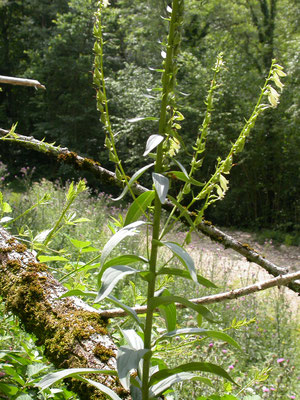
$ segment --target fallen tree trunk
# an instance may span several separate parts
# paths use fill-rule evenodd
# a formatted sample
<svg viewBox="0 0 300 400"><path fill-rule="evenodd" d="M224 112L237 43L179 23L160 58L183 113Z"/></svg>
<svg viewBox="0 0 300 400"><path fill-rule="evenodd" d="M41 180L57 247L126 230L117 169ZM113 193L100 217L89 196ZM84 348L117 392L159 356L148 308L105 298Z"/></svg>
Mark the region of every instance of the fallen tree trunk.
<svg viewBox="0 0 300 400"><path fill-rule="evenodd" d="M10 131L6 130L0 128L0 140L13 142L25 147L45 154L56 158L58 161L67 163L73 165L75 168L92 172L101 182L121 187L122 183L119 181L114 173L102 167L99 163L87 158L82 157L66 148L62 148L58 146L37 140L32 137L16 134L10 135ZM250 262L255 263L264 269L270 274L276 277L282 275L287 274L290 270L286 267L280 267L268 260L253 249L247 244L238 241L214 226L210 222L204 221L196 226L199 231L213 240L221 244L226 248L231 248L246 258ZM296 293L300 294L300 281L288 282L287 286ZM132 191L138 195L148 190L148 189L136 183L132 184ZM166 202L165 207L169 209L171 205ZM183 222L186 222L183 217Z"/></svg>
<svg viewBox="0 0 300 400"><path fill-rule="evenodd" d="M46 265L39 263L31 252L0 226L0 295L5 303L7 311L12 313L18 317L27 332L34 334L37 339L37 345L44 345L44 353L48 360L52 362L56 368L96 368L108 370L116 370L116 347L106 329L107 319L101 317L97 311L76 297L59 298L66 290L47 270ZM83 400L96 400L108 398L99 391L83 382L70 378L67 382L68 388L77 394ZM107 386L123 398L130 399L128 393L124 390L116 377L108 375L93 374L93 379Z"/></svg>

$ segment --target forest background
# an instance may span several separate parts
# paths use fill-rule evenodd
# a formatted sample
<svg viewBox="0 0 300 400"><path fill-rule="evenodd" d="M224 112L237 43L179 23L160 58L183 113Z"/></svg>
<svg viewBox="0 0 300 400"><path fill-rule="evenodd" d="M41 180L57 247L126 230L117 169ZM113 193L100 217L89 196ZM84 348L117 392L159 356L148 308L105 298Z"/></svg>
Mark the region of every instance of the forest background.
<svg viewBox="0 0 300 400"><path fill-rule="evenodd" d="M274 58L285 68L287 76L280 104L276 110L269 109L257 124L243 153L237 159L231 175L231 189L217 208L211 207L206 216L217 224L252 229L270 228L283 232L287 244L298 244L300 228L300 186L299 83L300 11L296 0L276 0L204 1L187 0L186 5L182 49L179 62L178 87L181 92L180 109L185 118L181 132L189 149L189 143L193 143L206 108L203 101L217 54L223 51L226 68L222 76L207 144L208 154L201 172L205 176L214 170L216 158L225 154L244 122ZM17 120L19 133L59 144L98 161L106 168L112 168L104 144L104 134L95 105L95 90L92 83L93 57L93 17L97 4L95 0L14 1L0 0L0 73L5 75L37 79L47 87L46 91L3 85L0 95L0 126L8 130ZM159 86L160 75L152 70L161 66L160 41L166 36L166 26L161 18L166 12L167 1L112 0L105 17L105 73L114 130L123 132L117 139L120 157L125 160L126 172L129 176L140 167L144 138L149 137L149 120L131 124L128 119L141 116L157 116L158 110L154 88ZM1 143L0 160L9 166L10 174L6 179L13 180L23 166L37 166L33 178L64 179L76 178L73 168L9 144ZM112 191L109 187L99 187L99 182L87 175L89 184L99 190ZM183 150L181 162L185 162L185 154Z"/></svg>

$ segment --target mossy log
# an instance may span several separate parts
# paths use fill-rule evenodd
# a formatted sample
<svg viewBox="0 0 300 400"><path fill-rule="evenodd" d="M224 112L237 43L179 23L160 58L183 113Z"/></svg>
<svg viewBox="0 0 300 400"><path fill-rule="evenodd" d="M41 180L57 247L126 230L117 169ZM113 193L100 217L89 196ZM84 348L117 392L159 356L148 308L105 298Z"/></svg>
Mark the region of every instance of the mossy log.
<svg viewBox="0 0 300 400"><path fill-rule="evenodd" d="M47 270L47 266L38 262L34 255L4 229L0 225L0 295L5 303L6 310L17 316L26 331L35 335L37 345L44 345L44 355L58 368L95 368L111 370L116 370L116 346L107 332L107 320L102 318L97 311L76 297L59 298L66 290ZM95 389L85 383L72 378L67 381L68 388L77 394L82 399L87 400L106 399L107 397ZM122 398L129 399L128 393L124 390L116 377L93 374L92 379L104 384L114 391Z"/></svg>

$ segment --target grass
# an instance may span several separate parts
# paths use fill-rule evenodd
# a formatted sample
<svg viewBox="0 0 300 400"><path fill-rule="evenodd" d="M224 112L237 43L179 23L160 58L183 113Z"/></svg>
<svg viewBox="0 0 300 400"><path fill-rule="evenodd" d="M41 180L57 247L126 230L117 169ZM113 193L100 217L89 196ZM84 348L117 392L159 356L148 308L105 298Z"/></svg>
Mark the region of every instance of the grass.
<svg viewBox="0 0 300 400"><path fill-rule="evenodd" d="M170 366L188 361L209 361L222 365L242 388L249 385L239 396L240 399L294 399L300 391L300 373L299 315L288 290L284 288L270 290L229 302L213 305L209 307L221 321L218 328L226 331L241 344L242 351L237 351L221 342L191 337L183 348L176 338L164 344L160 352ZM108 224L112 226L117 222L108 216L116 218L125 213L124 209L115 206L110 197L103 192L92 196L88 191L81 194L71 207L70 214L75 218L84 217L90 220L79 224L67 224L51 243L51 247L56 251L64 250L64 254L70 261L64 264L52 262L53 273L59 278L79 268L84 262L98 254L100 250L83 253L71 243L70 238L91 242L91 246L101 250L111 234ZM34 377L51 367L42 356L41 349L34 348L33 339L16 327L17 323L14 318L5 316L3 308L0 308L1 336L0 364L5 369L0 378L0 399L5 399L3 384L12 384L18 388L17 392L8 396L11 400L23 393L30 395L35 399L53 398L57 400L77 398L60 386L58 394L49 392L42 396L32 392L30 376L28 378L28 365L45 366ZM238 287L251 283L256 280L261 269L236 257L228 258L220 247L212 252L201 251L198 238L189 245L189 249L201 274L217 284L219 288L214 291L186 284L183 280L161 280L160 285L168 287L172 293L192 298ZM24 240L30 240L46 228L50 227L57 218L57 211L63 208L65 196L65 188L59 183L45 181L30 183L30 171L24 171L22 182L24 191L14 191L3 184L2 189L5 199L12 206L14 216L20 215L32 204L46 192L51 194L51 201L33 211L24 218L20 218L12 228L12 233L21 235ZM173 393L168 395L167 399L182 400L189 398L194 399L214 393L218 394L231 393L236 395L240 389L219 379L214 379L214 389L205 388L196 382L176 386ZM128 278L119 283L114 294L122 298L131 305L143 302L143 281L137 277L130 285ZM95 289L97 270L91 270L84 273L73 273L64 283L68 288ZM118 252L126 251L140 254L145 243L144 239L135 237L121 244L118 248ZM196 315L183 310L178 313L179 322L190 327L197 327ZM127 318L112 322L111 330L121 326L129 327ZM6 365L18 366L18 374L27 383L23 385ZM233 321L244 321L242 328L230 328ZM159 316L156 321L156 329L162 329L163 323ZM177 239L182 234L179 226L177 231L172 233ZM25 366L16 359L16 354L25 362ZM264 372L270 369L268 378ZM110 307L105 302L102 307ZM206 327L208 323L204 322L202 326Z"/></svg>

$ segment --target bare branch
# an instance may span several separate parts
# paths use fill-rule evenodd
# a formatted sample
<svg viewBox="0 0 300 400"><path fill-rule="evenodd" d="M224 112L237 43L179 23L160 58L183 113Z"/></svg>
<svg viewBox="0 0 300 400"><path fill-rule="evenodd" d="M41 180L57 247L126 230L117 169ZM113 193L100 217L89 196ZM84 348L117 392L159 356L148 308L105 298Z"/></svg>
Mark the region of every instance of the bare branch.
<svg viewBox="0 0 300 400"><path fill-rule="evenodd" d="M0 140L13 142L30 149L54 156L59 161L71 164L78 169L87 170L91 172L101 181L107 184L118 186L122 186L122 183L119 181L114 173L104 168L98 163L90 159L82 157L75 153L70 151L66 148L62 148L35 139L31 137L16 134L9 136L9 130L0 129ZM246 243L242 243L217 228L211 223L207 221L203 221L196 227L200 232L207 236L212 240L221 244L226 248L231 248L246 258L249 262L253 262L260 266L273 276L279 276L289 273L288 267L280 267L263 257ZM287 282L287 286L296 293L300 293L300 281ZM148 189L134 182L132 188L133 192L138 195L148 190ZM171 203L166 202L164 206L168 209L173 206ZM181 219L185 223L185 219Z"/></svg>
<svg viewBox="0 0 300 400"><path fill-rule="evenodd" d="M209 304L221 302L234 299L273 287L278 286L285 285L293 280L300 279L300 271L288 274L274 278L261 282L241 288L213 295L207 296L200 298L190 299L190 301L196 304ZM123 317L128 315L123 309L117 308L116 309L104 310L100 312L101 316L106 318ZM139 306L131 308L138 314L144 314L147 310L147 306ZM175 303L176 307L181 309L186 307L184 304Z"/></svg>
<svg viewBox="0 0 300 400"><path fill-rule="evenodd" d="M8 84L25 86L29 86L46 90L46 87L36 80L19 78L14 77L4 76L0 75L0 84L3 83Z"/></svg>

